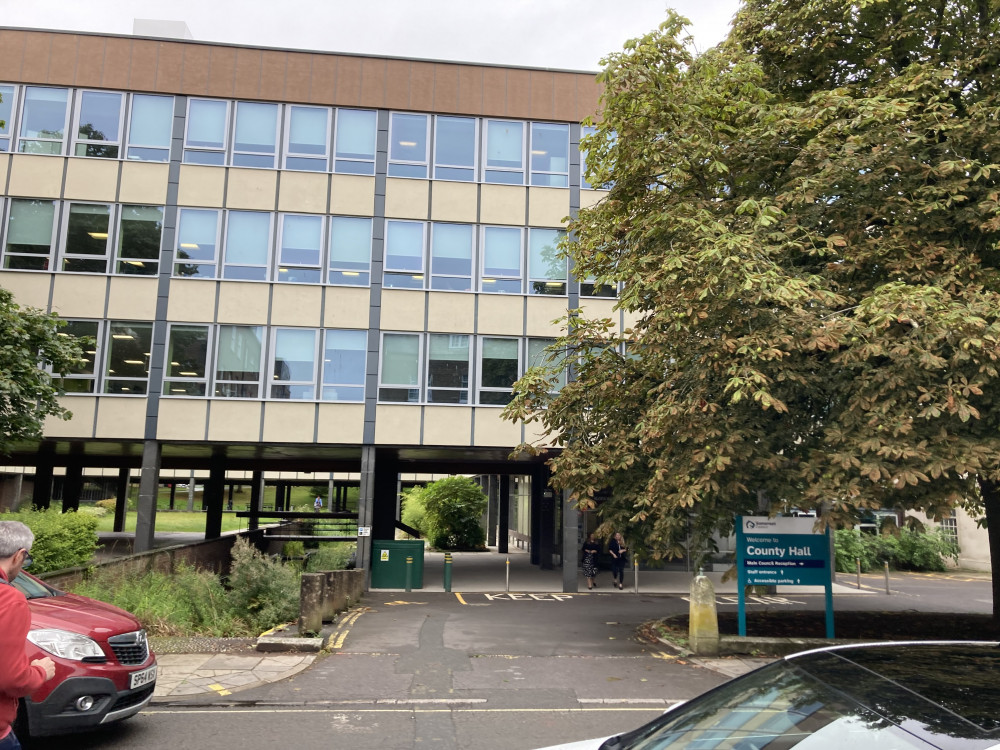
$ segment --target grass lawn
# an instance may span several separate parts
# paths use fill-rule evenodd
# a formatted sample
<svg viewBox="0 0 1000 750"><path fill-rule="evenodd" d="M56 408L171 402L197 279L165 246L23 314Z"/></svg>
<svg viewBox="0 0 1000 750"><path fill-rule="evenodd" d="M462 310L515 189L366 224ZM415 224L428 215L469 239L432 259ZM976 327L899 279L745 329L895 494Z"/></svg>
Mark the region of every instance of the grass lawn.
<svg viewBox="0 0 1000 750"><path fill-rule="evenodd" d="M158 510L155 521L155 531L160 532L204 532L207 513L197 512ZM244 529L248 528L248 519L236 517L234 513L223 513L221 528L223 532ZM114 520L114 513L109 513L98 519L97 532L109 532L113 530ZM129 511L126 516L125 531L134 532L136 524L137 512Z"/></svg>

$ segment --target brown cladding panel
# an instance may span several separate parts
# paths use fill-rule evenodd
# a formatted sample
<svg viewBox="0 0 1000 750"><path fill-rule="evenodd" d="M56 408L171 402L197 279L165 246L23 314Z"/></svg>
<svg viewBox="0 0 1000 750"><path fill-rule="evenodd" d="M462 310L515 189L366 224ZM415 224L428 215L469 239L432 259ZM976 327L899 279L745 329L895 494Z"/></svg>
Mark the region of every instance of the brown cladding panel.
<svg viewBox="0 0 1000 750"><path fill-rule="evenodd" d="M347 106L356 106L360 103L361 93L361 59L349 57L337 57L337 82L335 95L337 104Z"/></svg>
<svg viewBox="0 0 1000 750"><path fill-rule="evenodd" d="M155 91L158 63L158 53L159 43L153 40L137 39L133 41L132 52L132 60L129 83L129 88L141 91Z"/></svg>
<svg viewBox="0 0 1000 750"><path fill-rule="evenodd" d="M236 48L235 69L233 89L233 94L236 98L249 99L254 99L258 98L260 91L261 51L256 49Z"/></svg>
<svg viewBox="0 0 1000 750"><path fill-rule="evenodd" d="M547 71L530 71L529 75L530 81L530 118L537 120L548 120L555 119L554 96L554 74Z"/></svg>
<svg viewBox="0 0 1000 750"><path fill-rule="evenodd" d="M284 101L288 99L285 89L286 64L288 55L282 51L266 50L262 52L259 95L261 98L273 101Z"/></svg>
<svg viewBox="0 0 1000 750"><path fill-rule="evenodd" d="M302 103L310 101L310 85L312 73L312 64L314 56L301 53L289 52L286 59L285 84L285 97L286 101Z"/></svg>
<svg viewBox="0 0 1000 750"><path fill-rule="evenodd" d="M410 79L410 100L412 109L419 111L433 111L434 101L434 63L411 62Z"/></svg>
<svg viewBox="0 0 1000 750"><path fill-rule="evenodd" d="M429 109L433 111L449 113L457 111L458 107L459 81L459 66L443 64L435 64L432 68L434 76L433 87L433 100Z"/></svg>
<svg viewBox="0 0 1000 750"><path fill-rule="evenodd" d="M312 60L311 81L309 101L316 104L327 104L335 100L338 90L338 64L340 57L313 55Z"/></svg>
<svg viewBox="0 0 1000 750"><path fill-rule="evenodd" d="M485 109L484 102L485 97L484 90L484 68L472 66L461 66L459 70L458 91L458 102L457 111L462 113L479 114L483 113Z"/></svg>
<svg viewBox="0 0 1000 750"><path fill-rule="evenodd" d="M576 120L576 83L577 75L565 73L553 73L553 111L552 118L556 120L571 121Z"/></svg>
<svg viewBox="0 0 1000 750"><path fill-rule="evenodd" d="M0 58L3 62L3 79L21 80L22 76L22 67L26 44L26 35L22 32L11 30L0 30Z"/></svg>
<svg viewBox="0 0 1000 750"><path fill-rule="evenodd" d="M482 111L484 115L496 116L507 116L507 80L506 71L498 68L482 68L483 85Z"/></svg>
<svg viewBox="0 0 1000 750"><path fill-rule="evenodd" d="M51 44L51 35L40 33L29 35L26 40L22 70L22 77L25 82L34 83L47 83Z"/></svg>
<svg viewBox="0 0 1000 750"><path fill-rule="evenodd" d="M182 45L171 42L158 42L158 51L157 71L154 90L159 92L174 93L181 90L183 77L184 55L184 49Z"/></svg>
<svg viewBox="0 0 1000 750"><path fill-rule="evenodd" d="M385 106L391 109L411 110L411 88L410 84L411 74L411 62L404 60L388 60L386 66L386 89Z"/></svg>
<svg viewBox="0 0 1000 750"><path fill-rule="evenodd" d="M507 85L506 83L507 97L506 115L510 117L527 119L531 117L531 87L532 77L531 72L524 70L506 70Z"/></svg>
<svg viewBox="0 0 1000 750"><path fill-rule="evenodd" d="M125 38L108 38L105 50L104 71L102 84L105 88L126 89L129 85L130 69L132 62L132 40Z"/></svg>
<svg viewBox="0 0 1000 750"><path fill-rule="evenodd" d="M183 93L187 95L205 95L208 90L209 67L211 48L206 46L198 45L186 45L184 50L183 63Z"/></svg>
<svg viewBox="0 0 1000 750"><path fill-rule="evenodd" d="M81 87L100 87L102 83L106 39L102 37L84 35L79 38L78 55L74 84Z"/></svg>
<svg viewBox="0 0 1000 750"><path fill-rule="evenodd" d="M53 34L48 63L47 79L49 83L66 85L75 78L78 53L79 35L65 35Z"/></svg>
<svg viewBox="0 0 1000 750"><path fill-rule="evenodd" d="M590 115L596 115L599 111L599 99L603 88L595 81L589 80L585 77L578 77L577 82L577 110L573 119L579 121Z"/></svg>
<svg viewBox="0 0 1000 750"><path fill-rule="evenodd" d="M236 49L227 47L212 47L210 51L209 76L207 90L208 95L225 98L233 97L236 60Z"/></svg>
<svg viewBox="0 0 1000 750"><path fill-rule="evenodd" d="M386 76L387 60L378 58L361 58L361 81L360 104L365 107L386 107Z"/></svg>

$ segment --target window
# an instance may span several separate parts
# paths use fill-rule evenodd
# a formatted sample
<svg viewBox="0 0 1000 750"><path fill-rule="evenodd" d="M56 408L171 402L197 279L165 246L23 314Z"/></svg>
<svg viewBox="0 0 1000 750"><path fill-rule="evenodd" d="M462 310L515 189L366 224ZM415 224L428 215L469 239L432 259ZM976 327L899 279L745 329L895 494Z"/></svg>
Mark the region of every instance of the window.
<svg viewBox="0 0 1000 750"><path fill-rule="evenodd" d="M367 110L337 109L337 116L335 146L335 172L352 174L375 175L376 112Z"/></svg>
<svg viewBox="0 0 1000 750"><path fill-rule="evenodd" d="M943 518L941 522L941 529L943 533L949 537L951 541L957 544L958 540L957 514L955 510L951 510L948 517Z"/></svg>
<svg viewBox="0 0 1000 750"><path fill-rule="evenodd" d="M10 85L0 85L0 152L6 152L10 151L10 143L13 124L12 120L13 114L16 110L14 106L15 102L15 87Z"/></svg>
<svg viewBox="0 0 1000 750"><path fill-rule="evenodd" d="M110 246L111 206L106 204L93 204L69 203L67 212L62 261L62 270L72 272L97 273L107 273Z"/></svg>
<svg viewBox="0 0 1000 750"><path fill-rule="evenodd" d="M240 101L236 103L235 127L233 147L232 165L261 168L274 168L275 164L278 118L278 104Z"/></svg>
<svg viewBox="0 0 1000 750"><path fill-rule="evenodd" d="M259 398L263 347L262 328L258 326L238 326L224 325L219 327L219 332L216 359L215 384L215 396L225 398Z"/></svg>
<svg viewBox="0 0 1000 750"><path fill-rule="evenodd" d="M138 275L154 275L158 272L164 208L159 206L122 205L121 210L118 235L116 270L117 274Z"/></svg>
<svg viewBox="0 0 1000 750"><path fill-rule="evenodd" d="M559 254L558 244L564 232L553 229L534 229L529 229L529 257L528 262L530 294L559 295L566 295L567 264L566 259Z"/></svg>
<svg viewBox="0 0 1000 750"><path fill-rule="evenodd" d="M431 403L468 404L470 340L468 335L444 334L430 334L429 339L429 347L427 381L427 401Z"/></svg>
<svg viewBox="0 0 1000 750"><path fill-rule="evenodd" d="M486 120L486 125L484 181L488 183L499 183L520 185L524 184L524 123L515 121Z"/></svg>
<svg viewBox="0 0 1000 750"><path fill-rule="evenodd" d="M119 155L121 139L123 112L123 94L114 92L96 91L81 91L77 103L76 129L73 152L75 156L112 158L117 159Z"/></svg>
<svg viewBox="0 0 1000 750"><path fill-rule="evenodd" d="M176 259L174 270L174 276L215 278L217 257L219 212L215 210L185 209L180 209L177 236Z"/></svg>
<svg viewBox="0 0 1000 750"><path fill-rule="evenodd" d="M224 262L223 278L241 280L267 280L271 232L271 213L263 212L230 211L228 216Z"/></svg>
<svg viewBox="0 0 1000 750"><path fill-rule="evenodd" d="M21 153L48 154L63 154L63 141L67 125L67 111L68 89L58 88L26 87L25 92L18 148Z"/></svg>
<svg viewBox="0 0 1000 750"><path fill-rule="evenodd" d="M402 288L419 289L423 288L424 269L424 246L425 224L420 222L388 220L386 224L384 276L383 285L388 288Z"/></svg>
<svg viewBox="0 0 1000 750"><path fill-rule="evenodd" d="M391 113L390 119L388 176L426 178L427 172L428 132L429 118L425 115Z"/></svg>
<svg viewBox="0 0 1000 750"><path fill-rule="evenodd" d="M144 395L147 391L152 334L152 323L144 322L124 322L112 321L109 325L109 339L107 345L107 357L104 388L104 393L115 394Z"/></svg>
<svg viewBox="0 0 1000 750"><path fill-rule="evenodd" d="M434 223L431 229L431 288L439 290L468 291L472 290L472 257L474 242L474 226L465 224L456 224Z"/></svg>
<svg viewBox="0 0 1000 750"><path fill-rule="evenodd" d="M601 283L596 283L594 278L589 278L581 282L580 287L580 295L586 297L592 297L613 298L617 296L617 286L613 284Z"/></svg>
<svg viewBox="0 0 1000 750"><path fill-rule="evenodd" d="M163 393L167 396L205 396L207 392L207 384L209 353L209 327L201 325L172 324L169 332Z"/></svg>
<svg viewBox="0 0 1000 750"><path fill-rule="evenodd" d="M336 284L368 286L370 282L370 271L372 240L372 220L368 218L333 216L331 220L330 257L329 284Z"/></svg>
<svg viewBox="0 0 1000 750"><path fill-rule="evenodd" d="M364 389L366 369L367 339L367 332L362 330L325 330L324 335L324 346L322 388L322 401L360 402L364 400Z"/></svg>
<svg viewBox="0 0 1000 750"><path fill-rule="evenodd" d="M587 167L588 153L581 143L580 149L581 161L581 176L580 180L581 184L581 189L595 189L589 182L586 177L587 173ZM585 137L593 136L597 131L597 126L582 126L581 131L581 141Z"/></svg>
<svg viewBox="0 0 1000 750"><path fill-rule="evenodd" d="M94 393L96 389L96 363L98 355L98 343L100 339L100 323L96 321L71 320L66 322L65 326L58 334L59 336L86 337L91 339L88 346L84 347L83 356L74 369L63 374L62 386L67 393Z"/></svg>
<svg viewBox="0 0 1000 750"><path fill-rule="evenodd" d="M224 101L191 98L188 103L183 161L187 163L217 165L225 165L226 136L228 131L229 103Z"/></svg>
<svg viewBox="0 0 1000 750"><path fill-rule="evenodd" d="M310 400L315 398L316 366L316 347L317 331L309 329L295 329L279 328L274 331L272 378L270 386L270 399Z"/></svg>
<svg viewBox="0 0 1000 750"><path fill-rule="evenodd" d="M569 160L569 127L565 124L531 123L531 184L537 186L568 187Z"/></svg>
<svg viewBox="0 0 1000 750"><path fill-rule="evenodd" d="M488 226L483 228L482 276L481 287L483 292L504 293L521 293L522 230L518 228Z"/></svg>
<svg viewBox="0 0 1000 750"><path fill-rule="evenodd" d="M549 364L555 355L545 349L555 343L555 339L541 338L529 338L527 341L527 351L526 368L534 367ZM566 371L562 370L551 385L551 392L558 392L566 383Z"/></svg>
<svg viewBox="0 0 1000 750"><path fill-rule="evenodd" d="M326 171L328 160L330 117L330 110L323 108L289 105L286 109L287 118L284 168L294 170L317 171Z"/></svg>
<svg viewBox="0 0 1000 750"><path fill-rule="evenodd" d="M23 270L49 270L50 261L55 213L55 204L51 201L23 200L10 200L10 204L5 249L4 268Z"/></svg>
<svg viewBox="0 0 1000 750"><path fill-rule="evenodd" d="M436 116L435 121L434 152L434 179L443 180L475 181L476 169L477 119L471 118Z"/></svg>
<svg viewBox="0 0 1000 750"><path fill-rule="evenodd" d="M323 234L323 218L319 216L305 215L283 214L281 218L277 272L275 280L280 282L321 283L321 258Z"/></svg>
<svg viewBox="0 0 1000 750"><path fill-rule="evenodd" d="M521 345L518 339L486 337L481 339L480 384L478 403L484 405L507 405L512 399L512 386L520 374L519 350Z"/></svg>
<svg viewBox="0 0 1000 750"><path fill-rule="evenodd" d="M380 381L378 400L388 402L415 403L420 401L420 355L421 343L419 334L384 333L382 337Z"/></svg>
<svg viewBox="0 0 1000 750"><path fill-rule="evenodd" d="M127 159L134 160L164 162L168 161L172 136L174 101L174 97L136 94L132 96L128 141Z"/></svg>

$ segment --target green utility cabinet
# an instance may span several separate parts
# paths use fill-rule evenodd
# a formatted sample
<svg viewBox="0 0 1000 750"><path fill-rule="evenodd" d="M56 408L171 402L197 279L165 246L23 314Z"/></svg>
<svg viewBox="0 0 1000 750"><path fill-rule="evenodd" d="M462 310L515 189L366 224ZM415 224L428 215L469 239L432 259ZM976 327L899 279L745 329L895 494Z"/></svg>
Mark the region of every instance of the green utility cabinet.
<svg viewBox="0 0 1000 750"><path fill-rule="evenodd" d="M406 589L406 579L407 557L412 557L411 589L419 589L423 588L424 548L425 544L423 540L372 540L371 588Z"/></svg>

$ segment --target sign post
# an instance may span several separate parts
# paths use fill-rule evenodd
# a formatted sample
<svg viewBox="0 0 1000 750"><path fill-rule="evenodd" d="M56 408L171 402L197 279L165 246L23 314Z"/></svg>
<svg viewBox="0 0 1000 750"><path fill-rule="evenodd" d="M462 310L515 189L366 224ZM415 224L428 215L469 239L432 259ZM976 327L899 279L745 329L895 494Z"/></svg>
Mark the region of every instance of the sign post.
<svg viewBox="0 0 1000 750"><path fill-rule="evenodd" d="M815 519L811 517L763 517L741 516L737 518L737 546L739 626L739 636L746 636L746 613L745 590L749 585L825 586L826 631L827 638L834 638L830 531L817 535L813 531Z"/></svg>

